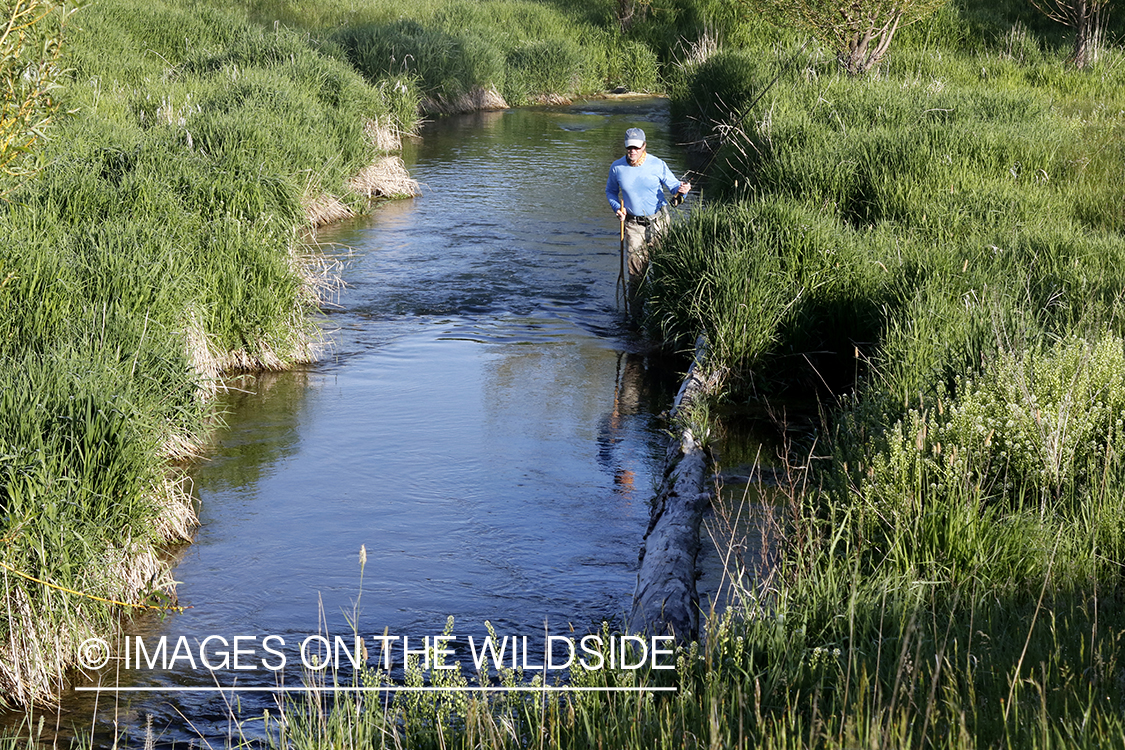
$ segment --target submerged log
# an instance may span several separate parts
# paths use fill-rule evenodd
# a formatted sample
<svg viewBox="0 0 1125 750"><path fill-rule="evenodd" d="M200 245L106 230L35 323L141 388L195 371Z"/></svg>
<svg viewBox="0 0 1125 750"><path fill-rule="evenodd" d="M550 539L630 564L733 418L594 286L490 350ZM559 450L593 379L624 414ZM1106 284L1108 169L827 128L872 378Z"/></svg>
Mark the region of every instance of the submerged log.
<svg viewBox="0 0 1125 750"><path fill-rule="evenodd" d="M654 500L649 526L641 552L641 563L628 631L673 636L680 642L694 641L698 637L699 611L696 558L700 547L699 529L702 513L710 497L704 486L710 458L706 449L687 426L670 440L666 456L662 483ZM704 341L697 342L695 357L673 405L673 417L714 386L714 378L703 373Z"/></svg>

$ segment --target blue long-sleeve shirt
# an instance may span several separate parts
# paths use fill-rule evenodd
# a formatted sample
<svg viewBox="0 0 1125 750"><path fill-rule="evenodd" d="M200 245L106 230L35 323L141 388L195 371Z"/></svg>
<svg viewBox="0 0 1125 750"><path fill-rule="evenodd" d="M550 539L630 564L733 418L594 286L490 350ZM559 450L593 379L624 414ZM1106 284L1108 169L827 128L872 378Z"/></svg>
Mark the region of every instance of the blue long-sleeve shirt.
<svg viewBox="0 0 1125 750"><path fill-rule="evenodd" d="M664 188L671 192L679 190L680 182L662 160L649 154L640 166L630 166L625 156L617 160L611 165L606 187L606 196L611 207L616 211L622 206L622 201L627 212L634 215L647 216L657 213L668 201L665 196Z"/></svg>

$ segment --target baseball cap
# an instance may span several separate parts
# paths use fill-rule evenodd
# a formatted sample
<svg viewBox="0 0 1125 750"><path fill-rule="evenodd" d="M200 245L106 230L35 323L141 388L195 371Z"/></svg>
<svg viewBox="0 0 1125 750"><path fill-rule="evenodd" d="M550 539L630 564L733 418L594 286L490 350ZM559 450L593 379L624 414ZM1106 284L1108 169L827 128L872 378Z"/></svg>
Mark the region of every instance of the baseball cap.
<svg viewBox="0 0 1125 750"><path fill-rule="evenodd" d="M646 139L644 131L639 128L630 128L626 130L625 139L625 147L640 147L644 146Z"/></svg>

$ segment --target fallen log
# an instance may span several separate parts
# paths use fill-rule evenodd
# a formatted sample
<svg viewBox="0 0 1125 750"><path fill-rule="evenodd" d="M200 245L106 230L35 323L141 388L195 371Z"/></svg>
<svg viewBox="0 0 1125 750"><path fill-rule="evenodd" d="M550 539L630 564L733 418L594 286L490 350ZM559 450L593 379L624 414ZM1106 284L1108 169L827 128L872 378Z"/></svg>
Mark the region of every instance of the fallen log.
<svg viewBox="0 0 1125 750"><path fill-rule="evenodd" d="M699 608L696 558L700 548L699 530L702 513L711 496L703 487L711 461L707 450L689 426L684 425L671 439L667 450L662 482L654 499L650 520L640 555L640 566L628 628L632 632L674 636L678 642L687 642L698 638ZM705 343L701 337L696 346L696 355L676 398L672 410L673 422L695 400L704 397L715 385L717 379L704 373Z"/></svg>

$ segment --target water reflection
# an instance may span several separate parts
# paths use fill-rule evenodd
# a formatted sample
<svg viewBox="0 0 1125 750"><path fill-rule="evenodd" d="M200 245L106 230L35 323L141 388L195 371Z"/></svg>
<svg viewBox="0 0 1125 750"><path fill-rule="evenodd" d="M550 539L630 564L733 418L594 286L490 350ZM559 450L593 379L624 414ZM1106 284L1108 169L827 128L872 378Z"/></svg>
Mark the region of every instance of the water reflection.
<svg viewBox="0 0 1125 750"><path fill-rule="evenodd" d="M629 448L628 435L634 419L649 419L653 405L653 395L661 393L661 384L668 383L664 370L655 378L648 365L655 360L635 353L617 352L612 408L599 422L597 438L599 464L612 475L615 492L623 499L631 502L635 499L648 500L650 487L637 487L637 473L627 454ZM636 493L642 493L639 498L635 498Z"/></svg>
<svg viewBox="0 0 1125 750"><path fill-rule="evenodd" d="M703 515L701 534L702 546L697 562L700 572L697 585L703 610L720 613L732 606L757 604L753 597L766 590L777 559L781 534L789 508L789 477L777 438L777 425L767 416L741 414L718 418L714 436L717 444L713 500Z"/></svg>
<svg viewBox="0 0 1125 750"><path fill-rule="evenodd" d="M210 448L208 457L204 459L208 484L212 491L236 492L257 487L275 468L277 464L296 453L301 433L302 412L309 383L309 372L300 369L287 373L266 373L242 376L232 380L227 391L220 396L217 410L225 426L219 430L216 443Z"/></svg>

